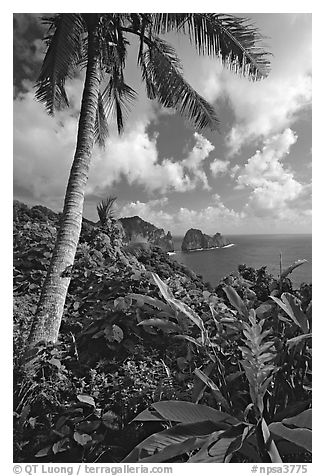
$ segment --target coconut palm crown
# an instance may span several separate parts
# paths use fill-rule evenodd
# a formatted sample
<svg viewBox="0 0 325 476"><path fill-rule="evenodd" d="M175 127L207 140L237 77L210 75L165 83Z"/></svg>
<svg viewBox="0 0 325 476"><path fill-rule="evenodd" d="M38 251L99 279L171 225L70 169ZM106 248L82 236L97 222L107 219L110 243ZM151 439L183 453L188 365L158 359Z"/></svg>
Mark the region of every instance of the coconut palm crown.
<svg viewBox="0 0 325 476"><path fill-rule="evenodd" d="M58 336L67 292L71 277L70 270L73 264L81 229L84 197L94 141L104 146L109 130L109 120L114 117L120 133L123 129L125 117L131 102L136 96L136 92L125 82L124 71L130 38L137 37L139 46L137 58L148 97L157 101L164 107L173 108L190 121L197 130L207 129L214 130L218 128L219 120L213 107L189 85L183 76L180 61L173 47L159 36L172 32L186 35L199 54L217 57L227 67L237 73L255 80L265 77L269 70L268 54L261 46L262 37L257 29L246 19L224 14L198 13L162 13L158 14L144 13L70 13L62 13L44 19L49 28L46 40L47 50L36 85L36 98L44 104L49 114L54 114L55 110L70 105L64 84L82 69L86 70L79 122L76 149L67 187L62 217L51 262L33 321L29 338L30 348L40 341L55 342Z"/></svg>

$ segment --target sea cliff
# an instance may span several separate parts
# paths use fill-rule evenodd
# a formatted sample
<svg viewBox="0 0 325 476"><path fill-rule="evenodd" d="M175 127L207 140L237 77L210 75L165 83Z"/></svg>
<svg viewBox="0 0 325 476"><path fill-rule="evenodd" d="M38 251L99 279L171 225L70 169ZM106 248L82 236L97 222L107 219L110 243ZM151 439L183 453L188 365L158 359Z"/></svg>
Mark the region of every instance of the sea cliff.
<svg viewBox="0 0 325 476"><path fill-rule="evenodd" d="M165 251L170 252L174 252L174 245L172 236L169 230L166 235L162 228L158 228L150 223L145 221L138 216L123 218L119 219L119 221L122 225L125 233L126 241L130 243L149 243L153 245L158 246Z"/></svg>
<svg viewBox="0 0 325 476"><path fill-rule="evenodd" d="M226 246L230 244L230 241L219 233L212 236L205 234L200 230L191 228L186 233L183 240L181 247L182 251L191 251L205 249L217 248Z"/></svg>

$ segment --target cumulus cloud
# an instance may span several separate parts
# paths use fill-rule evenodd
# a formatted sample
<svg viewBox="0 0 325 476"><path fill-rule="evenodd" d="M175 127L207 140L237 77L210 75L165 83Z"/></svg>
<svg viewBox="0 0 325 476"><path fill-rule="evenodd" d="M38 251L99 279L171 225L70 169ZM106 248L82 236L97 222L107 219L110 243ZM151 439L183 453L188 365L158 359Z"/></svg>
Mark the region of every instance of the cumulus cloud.
<svg viewBox="0 0 325 476"><path fill-rule="evenodd" d="M193 148L185 159L181 163L184 169L186 169L192 172L198 181L201 181L204 189L210 190L210 188L206 174L202 168L203 163L209 155L215 148L207 139L200 134L195 132L194 135L196 142Z"/></svg>
<svg viewBox="0 0 325 476"><path fill-rule="evenodd" d="M26 90L23 83L24 79L34 80L39 71L41 63L44 57L45 43L40 39L43 37L45 29L44 25L40 21L40 14L22 13L17 13L13 15L13 28L14 32L13 39L13 52L14 78L15 94L18 94L22 90Z"/></svg>
<svg viewBox="0 0 325 476"><path fill-rule="evenodd" d="M218 232L225 234L247 233L248 228L261 233L291 232L293 226L300 227L301 231L306 231L310 227L311 217L311 211L307 208L303 209L299 208L280 208L276 216L265 214L262 219L255 214L253 210L246 207L246 210L238 211L232 209L226 206L218 194L213 194L211 204L207 207L195 209L184 207L171 207L166 198L153 200L145 202L138 201L126 203L119 211L119 216L131 216L138 215L143 219L157 226L163 228L166 233L169 229L174 235L184 234L190 228L200 228L204 233L211 234ZM306 185L298 200L308 200L309 191Z"/></svg>
<svg viewBox="0 0 325 476"><path fill-rule="evenodd" d="M145 202L138 201L125 204L119 211L119 216L131 216L138 215L143 219L165 229L165 231L170 230L174 233L185 233L188 229L192 227L201 229L203 232L212 234L227 229L233 229L239 226L245 214L241 212L237 212L225 206L218 194L213 194L213 205L196 210L185 207L173 208L172 212L166 210L167 199L165 198L158 200L152 200Z"/></svg>
<svg viewBox="0 0 325 476"><path fill-rule="evenodd" d="M80 97L82 89L82 77L66 85L71 104L69 109L58 112L54 118L49 116L42 105L35 101L32 91L21 93L14 102L14 167L15 187L21 190L27 190L34 199L50 205L61 202L64 195L75 148ZM169 191L183 192L193 190L199 185L209 190L208 179L202 166L214 147L208 140L198 133L194 134L195 144L184 159L167 158L159 159L156 141L158 136L149 137L146 129L152 117L152 112L148 111L147 106L143 106L132 119L122 137L112 133L104 150L95 147L87 187L87 194L100 193L108 187L125 177L130 185L137 184L150 193L154 192L165 193Z"/></svg>
<svg viewBox="0 0 325 476"><path fill-rule="evenodd" d="M96 151L88 183L88 193L94 193L101 188L105 188L125 177L130 185L136 184L142 186L146 191L151 192L157 191L163 193L170 191L185 192L196 188L201 183L204 188L209 189L207 178L202 166L205 160L214 148L211 143L200 134L194 133L195 145L186 158L177 162L171 158L165 158L159 162L156 141L157 137L150 138L146 130L146 124L139 121L134 128L123 136L110 139L108 143L107 151Z"/></svg>
<svg viewBox="0 0 325 476"><path fill-rule="evenodd" d="M38 201L50 204L63 197L74 150L77 127L76 119L69 115L59 113L55 120L47 114L44 108L33 99L33 92L18 96L20 97L14 101L13 109L14 113L14 126L13 130L14 140L14 186L28 190L33 198Z"/></svg>
<svg viewBox="0 0 325 476"><path fill-rule="evenodd" d="M246 210L251 212L258 216L272 216L282 218L294 207L294 201L298 199L304 191L306 186L295 179L294 173L289 168L284 166L282 162L285 157L289 152L291 147L297 140L297 136L292 130L288 128L283 133L275 135L265 141L264 147L256 152L247 162L237 178L237 188L250 188L251 192L248 203L246 205Z"/></svg>
<svg viewBox="0 0 325 476"><path fill-rule="evenodd" d="M139 216L146 221L154 224L159 227L162 227L168 229L173 222L173 215L165 211L165 207L168 201L168 197L164 197L159 199L150 200L146 202L142 202L138 200L129 202L122 206L119 210L119 216L122 217Z"/></svg>
<svg viewBox="0 0 325 476"><path fill-rule="evenodd" d="M219 175L222 175L228 172L228 168L230 163L230 161L226 160L214 159L214 161L210 163L210 169L213 176L215 177Z"/></svg>
<svg viewBox="0 0 325 476"><path fill-rule="evenodd" d="M306 106L310 104L311 98L311 76L302 76L297 78L276 78L263 81L256 84L252 83L244 83L241 79L234 80L227 84L227 89L237 119L235 124L231 129L227 137L227 143L230 155L238 153L244 144L260 138L265 138L273 134L282 130L293 123L297 118L300 111Z"/></svg>
<svg viewBox="0 0 325 476"><path fill-rule="evenodd" d="M259 82L252 82L221 69L220 65L212 61L207 61L202 65L203 73L201 77L201 89L210 101L216 101L220 99L226 99L231 106L235 117L235 121L227 136L227 143L229 150L229 157L237 154L243 146L256 140L263 139L280 132L294 123L300 115L301 111L311 104L311 15L299 15L293 20L292 15L259 16L259 26L264 33L270 37L271 44L269 48L274 55L271 59L271 71L269 77Z"/></svg>

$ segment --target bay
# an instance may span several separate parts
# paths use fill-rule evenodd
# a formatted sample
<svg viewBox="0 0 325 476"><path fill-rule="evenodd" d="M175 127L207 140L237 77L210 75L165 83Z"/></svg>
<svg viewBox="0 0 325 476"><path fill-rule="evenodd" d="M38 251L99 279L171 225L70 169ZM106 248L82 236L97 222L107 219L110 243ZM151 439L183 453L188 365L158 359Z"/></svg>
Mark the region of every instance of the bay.
<svg viewBox="0 0 325 476"><path fill-rule="evenodd" d="M280 269L280 253L282 256L282 265L283 269L289 266L299 259L307 259L308 262L293 271L293 273L289 276L295 287L299 287L302 282L312 283L312 235L292 235L288 234L270 235L260 235L226 235L233 245L228 247L208 250L197 251L193 251L185 253L181 251L181 245L183 237L174 237L175 253L172 257L188 267L198 274L202 275L204 281L209 281L211 285L216 286L222 278L237 270L239 264L245 264L250 267L259 268L263 266L267 266L267 271L277 277Z"/></svg>

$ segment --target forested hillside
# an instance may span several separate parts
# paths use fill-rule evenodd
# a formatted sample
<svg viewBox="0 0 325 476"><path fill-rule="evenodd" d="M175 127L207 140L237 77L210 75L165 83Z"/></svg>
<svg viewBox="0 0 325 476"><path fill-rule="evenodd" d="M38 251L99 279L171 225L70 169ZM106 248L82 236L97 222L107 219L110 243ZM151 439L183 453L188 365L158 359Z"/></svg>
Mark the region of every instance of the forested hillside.
<svg viewBox="0 0 325 476"><path fill-rule="evenodd" d="M156 462L185 462L310 461L311 445L311 285L306 284L294 291L285 269L280 281L265 272L265 268L255 270L242 265L236 274L227 278L213 289L192 272L168 257L167 253L155 246L123 245L119 228L113 219L104 228L84 220L75 262L69 272L72 276L58 343L38 346L38 354L26 363L26 344L31 322L52 252L60 216L43 207L30 207L15 201L14 213L14 460L48 462Z"/></svg>

